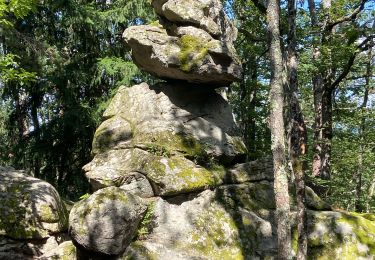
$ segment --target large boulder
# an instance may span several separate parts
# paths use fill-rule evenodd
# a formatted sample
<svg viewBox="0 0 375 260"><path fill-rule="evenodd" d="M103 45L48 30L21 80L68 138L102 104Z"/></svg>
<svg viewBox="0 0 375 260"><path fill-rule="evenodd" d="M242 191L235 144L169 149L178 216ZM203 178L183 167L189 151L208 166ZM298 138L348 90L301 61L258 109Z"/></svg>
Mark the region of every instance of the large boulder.
<svg viewBox="0 0 375 260"><path fill-rule="evenodd" d="M161 84L151 87L144 83L129 88L121 87L104 114L105 120L95 133L93 144L94 159L83 168L94 190L115 185L143 197L150 197L154 195L169 195L197 191L222 184L226 174L224 166L245 159L246 149L240 137L230 108L226 100L212 89L199 89L177 84Z"/></svg>
<svg viewBox="0 0 375 260"><path fill-rule="evenodd" d="M162 146L170 152L181 152L195 157L196 153L202 152L224 163L228 163L240 157L244 158L246 150L234 120L231 108L226 100L212 89L198 88L191 88L187 85L181 84L160 84L153 86L143 83L129 88L124 86L120 88L105 112L103 116L107 119L95 134L93 147L98 148L92 151L96 153L111 148L125 147L130 144L134 144L146 146ZM117 120L125 121L130 127L114 128L113 124L117 125ZM104 146L96 144L96 140L100 139L104 134L107 141Z"/></svg>
<svg viewBox="0 0 375 260"><path fill-rule="evenodd" d="M15 239L39 239L48 238L50 235L60 233L67 229L68 219L68 215L64 205L58 193L53 186L46 182L36 178L27 175L21 171L17 171L11 168L0 167L0 232L0 236L4 236Z"/></svg>
<svg viewBox="0 0 375 260"><path fill-rule="evenodd" d="M186 196L177 201L173 198L156 200L148 217L148 228L141 228L148 231L130 244L122 259L264 259L275 259L277 255L277 248L275 214L275 208L272 182L263 181L258 183L223 186L214 190L207 190L197 195ZM375 254L375 228L374 215L329 211L318 211L308 210L308 250L310 259L372 259ZM296 251L297 239L297 229L294 216L291 220L293 233L293 255Z"/></svg>
<svg viewBox="0 0 375 260"><path fill-rule="evenodd" d="M140 198L124 191L116 187L107 187L96 192L86 199L82 200L75 204L70 213L69 220L69 233L73 240L81 250L96 253L107 256L120 254L125 250L132 240L138 227L138 225L144 214L147 208Z"/></svg>

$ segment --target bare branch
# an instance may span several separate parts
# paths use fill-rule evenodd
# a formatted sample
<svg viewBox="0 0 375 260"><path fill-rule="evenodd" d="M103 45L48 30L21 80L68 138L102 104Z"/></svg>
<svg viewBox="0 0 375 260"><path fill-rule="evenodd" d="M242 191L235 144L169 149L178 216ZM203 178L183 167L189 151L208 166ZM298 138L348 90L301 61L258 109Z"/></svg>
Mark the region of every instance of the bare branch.
<svg viewBox="0 0 375 260"><path fill-rule="evenodd" d="M361 2L357 8L350 14L346 16L341 17L332 22L328 23L325 29L327 30L325 31L329 31L333 29L333 27L339 24L344 22L349 21L355 20L357 16L364 8L365 3L369 0L361 0Z"/></svg>
<svg viewBox="0 0 375 260"><path fill-rule="evenodd" d="M356 56L360 53L364 51L369 49L370 47L374 45L372 41L374 37L373 35L364 40L362 43L357 46L357 50L349 57L348 61L340 75L337 78L329 87L329 88L333 90L334 89L340 84L342 80L344 80L349 73L354 63Z"/></svg>

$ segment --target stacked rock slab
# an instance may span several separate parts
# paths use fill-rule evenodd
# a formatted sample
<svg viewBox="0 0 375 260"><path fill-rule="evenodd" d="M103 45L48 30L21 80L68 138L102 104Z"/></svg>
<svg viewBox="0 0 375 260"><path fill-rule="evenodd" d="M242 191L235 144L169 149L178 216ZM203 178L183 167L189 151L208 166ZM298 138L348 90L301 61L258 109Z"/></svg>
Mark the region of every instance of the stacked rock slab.
<svg viewBox="0 0 375 260"><path fill-rule="evenodd" d="M212 89L201 89L177 85L161 84L151 87L143 83L129 88L121 87L104 114L107 119L98 129L94 137L93 152L96 156L93 161L84 167L87 176L95 190L101 188L109 186L117 186L134 192L143 197L151 197L155 195L167 196L177 194L203 190L210 187L221 185L226 177L225 165L229 165L244 159L246 149L237 132L230 107L226 101ZM137 187L134 182L138 183Z"/></svg>
<svg viewBox="0 0 375 260"><path fill-rule="evenodd" d="M94 193L74 206L69 217L69 232L79 252L84 259L226 259L275 259L277 252L272 159L266 158L253 162L246 162L246 149L240 137L228 102L214 90L241 78L241 66L232 42L236 39L236 30L224 12L220 0L153 0L152 4L160 19L153 24L129 27L124 33L125 40L131 48L135 63L142 69L168 81L152 86L144 83L130 87L121 86L104 114L104 120L95 133L92 150L94 159L83 168ZM330 211L331 207L319 198L311 189L306 188L308 215L309 252L312 259L369 259L375 255L375 231L374 216ZM292 213L293 235L293 251L296 252L296 233L295 218ZM292 196L290 203L295 211L295 203Z"/></svg>
<svg viewBox="0 0 375 260"><path fill-rule="evenodd" d="M148 25L132 26L125 31L123 36L127 44L131 47L134 61L140 68L160 78L182 80L203 85L224 86L241 79L242 67L233 44L237 36L237 31L224 12L221 0L153 0L152 4L160 19L153 23Z"/></svg>

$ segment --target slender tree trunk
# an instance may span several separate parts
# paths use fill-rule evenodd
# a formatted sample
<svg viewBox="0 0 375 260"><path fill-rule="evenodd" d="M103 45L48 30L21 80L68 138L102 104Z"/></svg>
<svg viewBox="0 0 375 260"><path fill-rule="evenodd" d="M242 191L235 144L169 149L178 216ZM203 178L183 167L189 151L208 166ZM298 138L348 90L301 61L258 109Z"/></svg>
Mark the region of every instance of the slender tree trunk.
<svg viewBox="0 0 375 260"><path fill-rule="evenodd" d="M306 128L299 102L298 95L298 79L297 74L298 60L296 50L296 4L295 0L288 0L288 22L289 26L288 37L288 53L287 57L288 79L288 85L289 115L288 117L290 126L289 141L289 154L292 165L292 168L295 178L297 209L297 226L298 240L297 259L302 260L306 259L307 253L306 216L305 199L304 165L302 157L306 154L306 138L307 140Z"/></svg>
<svg viewBox="0 0 375 260"><path fill-rule="evenodd" d="M38 111L37 109L40 103L40 101L41 97L37 94L34 93L31 97L32 97L31 110L31 117L34 128L34 131L35 141L37 145L40 143L40 126L38 116ZM40 173L41 163L40 164L41 159L39 154L36 154L36 156L34 156L33 169L34 167L34 176L38 178L40 177Z"/></svg>
<svg viewBox="0 0 375 260"><path fill-rule="evenodd" d="M289 218L290 218L290 209L288 187L288 179L286 170L285 149L285 131L283 113L284 97L283 82L284 75L283 58L280 40L280 4L279 0L269 0L267 4L267 23L269 34L271 69L270 98L270 126L272 142L272 147L274 170L274 185L276 208L278 247L278 259L291 259L291 234Z"/></svg>
<svg viewBox="0 0 375 260"><path fill-rule="evenodd" d="M364 146L365 138L364 138L366 127L366 120L364 115L361 120L360 127L359 126L360 143L358 159L358 164L356 172L354 176L356 184L355 201L355 212L363 212L364 208L361 201L362 193L362 180L363 162ZM360 110L362 111L366 110L367 105L369 97L370 83L370 79L372 75L372 68L371 64L372 56L372 48L368 52L368 61L366 65L365 89L363 100L362 105L361 103Z"/></svg>
<svg viewBox="0 0 375 260"><path fill-rule="evenodd" d="M313 149L314 153L313 157L312 170L313 176L322 178L323 179L330 179L332 128L332 98L333 91L331 87L331 79L332 73L326 69L319 69L312 79L314 95L314 112L315 116L314 131L314 144ZM323 0L322 2L324 17L323 23L318 24L318 22L314 0L308 0L311 21L311 25L317 29L319 27L323 27L328 23L330 18L329 14L329 10L331 6L331 0ZM323 30L321 33L320 37L315 37L313 45L313 59L315 62L319 60L321 56L321 45L326 43L330 36Z"/></svg>
<svg viewBox="0 0 375 260"><path fill-rule="evenodd" d="M255 56L250 56L248 64L244 70L248 76L250 74L250 87L246 82L244 77L241 83L241 102L243 102L245 106L242 112L243 116L246 120L243 126L245 143L248 149L249 155L248 160L255 160L256 158L255 154L257 149L256 145L256 127L255 114L257 95L256 97L257 89L257 64Z"/></svg>

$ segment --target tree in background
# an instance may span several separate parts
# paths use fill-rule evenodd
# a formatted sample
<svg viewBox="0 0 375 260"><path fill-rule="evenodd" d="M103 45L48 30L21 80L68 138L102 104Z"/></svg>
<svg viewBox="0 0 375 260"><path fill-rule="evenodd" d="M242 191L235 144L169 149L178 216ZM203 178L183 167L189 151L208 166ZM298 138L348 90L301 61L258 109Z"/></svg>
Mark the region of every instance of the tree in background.
<svg viewBox="0 0 375 260"><path fill-rule="evenodd" d="M333 3L329 0L323 0L320 2L321 6L318 11L313 0L308 0L311 20L313 42L312 47L313 66L315 67L312 79L314 94L314 111L315 115L314 130L314 151L312 167L313 176L325 179L330 179L331 175L331 157L333 130L333 121L332 109L333 95L335 91L350 72L356 58L358 54L370 48L373 37L363 24L359 23L357 18L365 6L367 0L353 1L336 1Z"/></svg>
<svg viewBox="0 0 375 260"><path fill-rule="evenodd" d="M120 84L129 85L139 81L143 76L131 61L129 53L125 50L121 35L125 28L134 23L145 23L155 18L148 1L48 1L35 5L33 12L23 16L9 15L6 21L14 26L2 27L2 60L9 62L9 57L14 57L11 66L19 71L17 78L7 79L3 76L1 82L2 107L5 111L0 118L5 121L2 131L6 134L1 140L1 154L2 164L9 164L18 168L27 169L37 177L45 179L54 184L62 195L76 198L88 188L81 167L91 159L90 155L92 138L106 103ZM26 72L34 76L33 80L25 80ZM4 5L10 9L11 2Z"/></svg>

